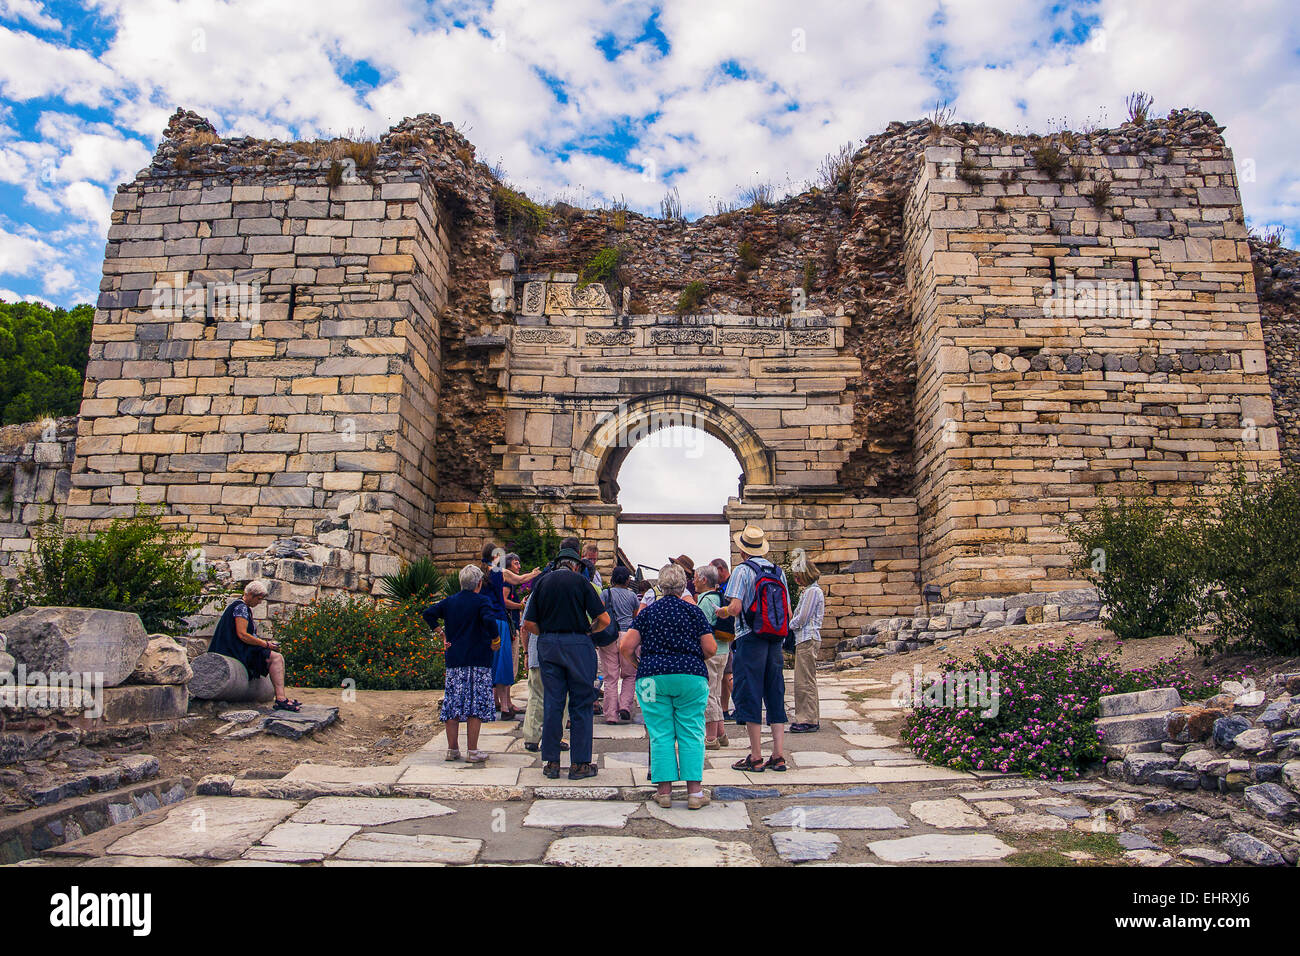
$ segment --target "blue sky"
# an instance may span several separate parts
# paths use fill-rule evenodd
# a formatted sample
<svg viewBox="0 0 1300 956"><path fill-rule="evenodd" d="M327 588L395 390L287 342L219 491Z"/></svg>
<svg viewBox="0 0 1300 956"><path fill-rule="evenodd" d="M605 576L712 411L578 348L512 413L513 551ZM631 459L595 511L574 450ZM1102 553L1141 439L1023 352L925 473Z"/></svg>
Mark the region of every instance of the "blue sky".
<svg viewBox="0 0 1300 956"><path fill-rule="evenodd" d="M92 0L82 4L0 0L0 299L37 298L63 306L94 299L113 189L146 165L169 114L180 104L204 114L226 135L252 134L286 139L345 133L376 134L407 115L434 111L466 132L488 164L502 163L512 181L538 198L591 202L623 197L633 208L654 212L666 189L675 185L689 214L703 213L758 181L799 189L828 152L949 100L959 120L985 121L1015 132L1120 121L1129 91L1148 90L1159 113L1182 105L1208 109L1225 126L1241 172L1246 212L1253 225L1300 228L1299 141L1295 104L1300 98L1300 14L1292 0L1189 0L1176 5L1138 0L903 0L850 5L833 0L662 3L516 0L448 5L399 0Z"/></svg>

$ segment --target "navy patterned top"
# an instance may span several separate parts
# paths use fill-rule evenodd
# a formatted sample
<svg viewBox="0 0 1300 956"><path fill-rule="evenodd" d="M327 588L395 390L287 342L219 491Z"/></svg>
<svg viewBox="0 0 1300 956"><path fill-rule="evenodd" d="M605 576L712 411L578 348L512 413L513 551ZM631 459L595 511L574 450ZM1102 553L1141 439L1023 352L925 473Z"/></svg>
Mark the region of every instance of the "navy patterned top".
<svg viewBox="0 0 1300 956"><path fill-rule="evenodd" d="M697 606L688 603L676 596L665 596L655 601L636 616L632 626L641 634L640 649L641 655L636 677L640 678L668 674L685 674L708 678L700 637L713 631L707 619Z"/></svg>

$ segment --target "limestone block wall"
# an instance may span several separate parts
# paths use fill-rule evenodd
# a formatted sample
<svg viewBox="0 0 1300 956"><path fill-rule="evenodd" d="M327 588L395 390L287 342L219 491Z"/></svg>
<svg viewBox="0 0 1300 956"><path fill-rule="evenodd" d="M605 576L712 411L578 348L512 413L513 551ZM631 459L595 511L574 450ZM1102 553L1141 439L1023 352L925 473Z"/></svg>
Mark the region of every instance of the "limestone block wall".
<svg viewBox="0 0 1300 956"><path fill-rule="evenodd" d="M71 473L76 436L76 417L58 419L0 428L0 577L14 577L23 555L31 549L31 534L42 520L61 520L71 484Z"/></svg>
<svg viewBox="0 0 1300 956"><path fill-rule="evenodd" d="M845 638L856 637L870 620L911 612L921 597L916 578L919 565L918 538L918 512L915 500L906 498L829 497L764 501L733 501L726 507L733 535L751 521L767 530L775 561L788 562L792 549L802 548L823 573L820 582L825 593L826 609L822 633L825 657L832 655L834 644ZM731 558L733 563L744 558L737 551Z"/></svg>
<svg viewBox="0 0 1300 956"><path fill-rule="evenodd" d="M770 535L773 559L785 562L794 548L802 548L823 570L822 582L827 604L823 637L827 656L841 638L856 637L871 619L911 613L921 596L915 579L919 565L916 501L905 498L852 498L831 495L811 498L732 499L724 509L733 535L749 522L759 523ZM485 503L440 502L432 552L439 565L449 570L477 560L486 540L502 541L487 519ZM548 515L562 534L574 534L599 548L601 570L607 572L614 566L619 506L555 500L521 499L514 503ZM742 558L737 552L721 555L691 555L698 563L720 556L733 564Z"/></svg>
<svg viewBox="0 0 1300 956"><path fill-rule="evenodd" d="M591 307L573 304L574 275L546 274L520 277L523 313L509 330L505 394L505 443L494 482L499 489L572 488L576 496L596 496L596 486L610 472L610 456L619 456L652 431L675 423L709 430L737 451L747 485L829 490L836 485L838 470L862 441L853 434L853 401L846 384L862 373L857 356L844 350L845 315L798 314L782 316L619 314L606 298Z"/></svg>
<svg viewBox="0 0 1300 956"><path fill-rule="evenodd" d="M1025 145L1004 143L969 148L945 144L929 147L906 213L908 269L918 363L916 429L922 577L961 597L1070 587L1069 546L1062 523L1078 518L1102 496L1149 490L1176 499L1235 462L1252 470L1277 463L1278 447L1249 249L1230 151L1220 146L1164 148L1131 154L1084 152L1051 176Z"/></svg>
<svg viewBox="0 0 1300 956"><path fill-rule="evenodd" d="M448 241L435 193L417 172L399 168L330 187L318 172L242 177L234 172L194 179L145 175L120 189L115 201L86 380L67 514L70 528L88 528L141 502L165 504L171 518L191 528L214 556L265 546L280 538L339 529L335 506L346 496L361 496L344 522L360 572L387 573L402 555L419 554L432 532L436 465L432 457L439 379L438 312L446 297Z"/></svg>

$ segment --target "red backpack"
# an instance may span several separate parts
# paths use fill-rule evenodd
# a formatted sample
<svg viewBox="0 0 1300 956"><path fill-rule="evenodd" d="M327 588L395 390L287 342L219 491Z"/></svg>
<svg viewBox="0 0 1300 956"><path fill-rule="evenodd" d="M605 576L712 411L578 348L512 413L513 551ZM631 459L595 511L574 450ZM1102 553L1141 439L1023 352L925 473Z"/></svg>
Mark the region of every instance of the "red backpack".
<svg viewBox="0 0 1300 956"><path fill-rule="evenodd" d="M745 620L753 635L769 641L784 641L789 633L789 602L788 593L781 571L774 566L764 567L750 559L743 563L752 570L755 576L753 601L744 610Z"/></svg>

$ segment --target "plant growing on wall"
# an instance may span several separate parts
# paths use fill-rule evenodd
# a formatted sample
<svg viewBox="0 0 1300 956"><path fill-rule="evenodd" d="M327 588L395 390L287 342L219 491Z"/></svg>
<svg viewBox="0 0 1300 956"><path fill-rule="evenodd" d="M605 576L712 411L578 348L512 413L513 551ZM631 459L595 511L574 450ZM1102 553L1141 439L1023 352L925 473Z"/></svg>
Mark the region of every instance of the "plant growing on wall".
<svg viewBox="0 0 1300 956"><path fill-rule="evenodd" d="M582 288L594 283L608 283L615 279L622 257L621 250L616 247L603 247L590 258L583 266L578 287Z"/></svg>
<svg viewBox="0 0 1300 956"><path fill-rule="evenodd" d="M709 287L702 281L696 280L689 283L683 290L679 297L676 310L679 315L691 314L697 311L709 294Z"/></svg>
<svg viewBox="0 0 1300 956"><path fill-rule="evenodd" d="M1047 174L1049 178L1054 181L1058 179L1066 164L1065 158L1058 147L1051 143L1043 143L1033 149L1031 155L1037 168Z"/></svg>
<svg viewBox="0 0 1300 956"><path fill-rule="evenodd" d="M487 522L500 539L498 543L508 551L519 554L524 570L542 566L553 559L559 548L561 536L548 515L535 513L498 499L495 506L489 505L486 509Z"/></svg>

